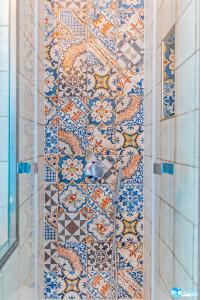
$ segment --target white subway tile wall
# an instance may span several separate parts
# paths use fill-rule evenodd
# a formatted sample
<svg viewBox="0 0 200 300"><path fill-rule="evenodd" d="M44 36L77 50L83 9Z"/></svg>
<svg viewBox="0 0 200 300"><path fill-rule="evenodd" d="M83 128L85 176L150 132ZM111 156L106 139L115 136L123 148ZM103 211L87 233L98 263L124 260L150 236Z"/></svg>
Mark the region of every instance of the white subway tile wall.
<svg viewBox="0 0 200 300"><path fill-rule="evenodd" d="M164 175L160 176L155 175L156 186L157 220L156 232L157 238L157 265L156 269L157 285L157 299L170 299L170 288L177 286L187 289L195 288L197 284L198 258L197 250L198 236L197 224L198 220L198 177L199 167L198 163L199 143L199 57L199 27L200 5L198 0L155 0L156 20L152 20L152 1L146 0L145 9L145 32L146 58L145 73L146 77L145 100L145 141L152 138L152 118L149 114L149 107L153 105L152 93L153 87L152 82L153 48L153 22L157 21L156 36L156 90L156 127L157 133L155 138L156 162L170 161L175 164L175 176ZM160 48L162 40L175 24L176 34L176 113L170 120L161 120L161 53ZM145 255L144 259L145 265L145 300L151 300L151 286L150 279L152 275L149 265L149 261L152 255L152 250L148 235L151 231L152 217L152 187L151 183L153 176L152 171L153 163L151 154L153 143L145 142L145 149L144 168L145 172L144 191L145 219L144 232Z"/></svg>

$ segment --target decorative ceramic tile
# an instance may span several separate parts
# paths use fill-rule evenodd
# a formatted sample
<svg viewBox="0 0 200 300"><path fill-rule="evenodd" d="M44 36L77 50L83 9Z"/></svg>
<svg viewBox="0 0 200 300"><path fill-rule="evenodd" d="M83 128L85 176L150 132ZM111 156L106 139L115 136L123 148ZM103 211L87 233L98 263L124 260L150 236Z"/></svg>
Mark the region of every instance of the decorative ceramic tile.
<svg viewBox="0 0 200 300"><path fill-rule="evenodd" d="M58 77L58 73L56 67L55 69L51 68L46 68L45 77L45 92L46 96L50 97L55 95L57 93Z"/></svg>
<svg viewBox="0 0 200 300"><path fill-rule="evenodd" d="M59 268L58 275L58 295L60 300L66 297L66 299L86 299L86 271L87 265L86 260L87 258L86 245L82 243L61 243L58 248L58 257L59 261L58 268Z"/></svg>
<svg viewBox="0 0 200 300"><path fill-rule="evenodd" d="M175 29L173 29L162 43L162 99L162 117L164 118L168 118L175 114L175 109Z"/></svg>
<svg viewBox="0 0 200 300"><path fill-rule="evenodd" d="M129 243L134 244L137 242L141 242L143 239L143 217L142 213L139 213L135 212L130 215L130 214L126 212L121 212L123 213L118 213L117 220L117 229L116 227L117 240L121 242L122 244L125 243Z"/></svg>
<svg viewBox="0 0 200 300"><path fill-rule="evenodd" d="M88 221L88 226L87 230L88 236L88 240L91 241L103 242L110 241L112 240L113 232L113 221L105 214L98 214Z"/></svg>
<svg viewBox="0 0 200 300"><path fill-rule="evenodd" d="M96 97L99 98L114 98L116 94L117 90L117 73L115 69L113 68L106 67L103 65L92 67L88 66L87 90L88 95L92 98Z"/></svg>
<svg viewBox="0 0 200 300"><path fill-rule="evenodd" d="M136 10L140 8L143 8L144 6L144 0L138 0L134 1L126 0L120 0L118 4L119 6L119 8L121 8L125 10L130 11L130 9Z"/></svg>
<svg viewBox="0 0 200 300"><path fill-rule="evenodd" d="M55 240L57 236L57 229L58 209L58 194L57 185L55 184L47 184L45 187L45 239L48 240Z"/></svg>
<svg viewBox="0 0 200 300"><path fill-rule="evenodd" d="M61 210L59 214L58 225L58 237L59 241L70 242L82 242L86 239L87 233L87 219L81 212L79 213L66 213Z"/></svg>
<svg viewBox="0 0 200 300"><path fill-rule="evenodd" d="M55 226L53 226L47 222L45 222L45 240L51 240L55 241L57 238L57 232Z"/></svg>
<svg viewBox="0 0 200 300"><path fill-rule="evenodd" d="M101 299L109 300L116 299L143 299L143 188L143 129L144 69L143 63L144 53L144 0L133 1L123 0L72 0L46 1L45 15L46 37L45 96L46 133L45 140L45 181L51 183L45 187L45 237L46 241L45 284L45 299L86 299L90 300ZM85 178L84 170L86 163L93 154L100 154L105 170L105 175L101 183L93 183ZM113 230L117 230L117 270L113 270L112 251ZM115 189L117 181L120 155L123 168L121 185L118 199L115 199ZM114 201L117 206L117 229L113 228L114 224ZM114 279L114 275L117 271L118 283ZM56 241L61 241L57 247Z"/></svg>
<svg viewBox="0 0 200 300"><path fill-rule="evenodd" d="M88 118L89 123L97 126L101 124L108 125L114 124L115 120L115 112L114 114L115 106L115 102L113 99L105 98L104 100L104 97L100 98L94 97L96 98L91 98L89 101L90 112Z"/></svg>
<svg viewBox="0 0 200 300"><path fill-rule="evenodd" d="M64 209L66 213L76 213L80 211L86 204L86 191L87 187L85 184L75 185L69 185L64 183L60 183L58 186L59 194L59 207Z"/></svg>
<svg viewBox="0 0 200 300"><path fill-rule="evenodd" d="M143 159L142 155L131 155L131 156L127 154L127 156L125 156L121 157L121 161L120 163L122 166L122 185L125 179L125 181L127 181L134 186L134 184L141 184L143 181L143 171L144 173L143 166Z"/></svg>
<svg viewBox="0 0 200 300"><path fill-rule="evenodd" d="M73 11L67 10L61 10L59 16L59 20L65 24L74 34L76 36L84 36L86 33L86 27L81 23L79 19L76 18L76 15L74 15Z"/></svg>
<svg viewBox="0 0 200 300"><path fill-rule="evenodd" d="M44 275L44 293L45 299L57 299L57 293L58 285L57 274L53 272L45 272Z"/></svg>
<svg viewBox="0 0 200 300"><path fill-rule="evenodd" d="M103 272L111 272L112 268L112 244L108 243L91 243L93 244L88 244L87 255L87 262L88 272L93 271L102 273Z"/></svg>
<svg viewBox="0 0 200 300"><path fill-rule="evenodd" d="M56 96L54 97L46 97L45 102L45 116L46 126L58 126L58 117L57 106L57 102L58 100Z"/></svg>
<svg viewBox="0 0 200 300"><path fill-rule="evenodd" d="M116 154L115 137L115 133L116 131L113 126L108 126L102 125L98 127L94 125L89 125L87 129L88 133L88 145L89 151L95 154L110 155L114 155Z"/></svg>
<svg viewBox="0 0 200 300"><path fill-rule="evenodd" d="M114 214L113 199L114 201L115 194L110 188L108 185L98 184L90 184L88 185L87 196L87 203L90 208L96 213L100 214L104 213L106 214L112 219Z"/></svg>
<svg viewBox="0 0 200 300"><path fill-rule="evenodd" d="M133 126L127 126L125 125L117 126L116 131L116 136L115 134L116 140L116 145L117 153L121 156L131 156L142 155L143 152L144 138L143 126L133 124Z"/></svg>
<svg viewBox="0 0 200 300"><path fill-rule="evenodd" d="M105 272L101 274L100 274L96 272L89 272L88 277L88 286L87 284L88 290L88 294L91 295L92 299L111 299L111 290L112 292L111 286L110 279L109 275ZM91 299L90 297L89 299Z"/></svg>
<svg viewBox="0 0 200 300"><path fill-rule="evenodd" d="M143 43L144 35L144 12L143 3L140 3L141 6L136 9L118 9L118 25L117 36L118 34L117 41L117 65L119 69L123 68L129 69L134 67L134 66L138 67L144 64L143 58L144 56L144 41Z"/></svg>
<svg viewBox="0 0 200 300"><path fill-rule="evenodd" d="M45 247L45 271L48 272L56 272L57 270L58 261L57 248L57 242L46 242Z"/></svg>
<svg viewBox="0 0 200 300"><path fill-rule="evenodd" d="M58 155L46 155L45 158L45 182L56 182L57 180L58 163Z"/></svg>
<svg viewBox="0 0 200 300"><path fill-rule="evenodd" d="M68 156L63 156L65 157L60 157L59 162L59 174L58 172L59 181L71 184L75 184L83 182L85 178L84 171L84 170L86 163L85 158L80 156L76 156L72 158Z"/></svg>
<svg viewBox="0 0 200 300"><path fill-rule="evenodd" d="M58 154L58 127L56 126L45 126L45 153L46 155L50 154L51 155Z"/></svg>
<svg viewBox="0 0 200 300"><path fill-rule="evenodd" d="M59 149L59 153L62 155L67 155L71 156L75 155L85 155L87 148L87 138L85 138L87 134L87 110L86 106L82 100L77 97L59 99L59 128L58 135L59 143L58 141Z"/></svg>
<svg viewBox="0 0 200 300"><path fill-rule="evenodd" d="M129 215L127 216L132 216L134 212L138 213L142 213L143 211L143 186L139 184L133 185L134 184L129 184L128 180L124 180L120 188L120 192L117 205L117 214L119 215L123 212L125 212Z"/></svg>
<svg viewBox="0 0 200 300"><path fill-rule="evenodd" d="M57 210L58 206L58 189L57 184L46 184L45 189L45 207L46 211L50 213L50 215L53 211L53 213Z"/></svg>

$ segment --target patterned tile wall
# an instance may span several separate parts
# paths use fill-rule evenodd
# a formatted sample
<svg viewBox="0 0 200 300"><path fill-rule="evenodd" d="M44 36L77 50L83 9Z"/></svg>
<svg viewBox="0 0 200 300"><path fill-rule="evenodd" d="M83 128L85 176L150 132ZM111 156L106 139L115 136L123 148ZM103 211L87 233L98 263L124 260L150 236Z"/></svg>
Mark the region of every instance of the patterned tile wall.
<svg viewBox="0 0 200 300"><path fill-rule="evenodd" d="M46 79L45 84L46 102L45 106L46 118L46 128L45 151L46 158L45 175L46 186L45 197L45 287L44 293L46 299L138 299L143 300L143 130L144 62L144 0L46 0ZM94 155L98 155L107 170L102 183L94 183L85 178L84 169L87 162ZM115 188L117 181L119 164L123 164L123 173L118 201L115 201Z"/></svg>

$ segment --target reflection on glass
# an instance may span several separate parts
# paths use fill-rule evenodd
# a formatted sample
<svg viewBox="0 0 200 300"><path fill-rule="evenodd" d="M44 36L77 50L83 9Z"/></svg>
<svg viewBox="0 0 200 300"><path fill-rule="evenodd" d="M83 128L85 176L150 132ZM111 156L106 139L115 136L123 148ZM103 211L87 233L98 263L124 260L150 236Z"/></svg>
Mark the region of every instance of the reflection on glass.
<svg viewBox="0 0 200 300"><path fill-rule="evenodd" d="M15 69L16 59L15 52L16 46L14 33L16 29L16 25L14 16L15 14L15 6L10 1L0 0L0 80L0 262L4 262L7 257L11 252L16 241L16 144L15 140L16 130L16 90L15 86L16 78L16 73Z"/></svg>

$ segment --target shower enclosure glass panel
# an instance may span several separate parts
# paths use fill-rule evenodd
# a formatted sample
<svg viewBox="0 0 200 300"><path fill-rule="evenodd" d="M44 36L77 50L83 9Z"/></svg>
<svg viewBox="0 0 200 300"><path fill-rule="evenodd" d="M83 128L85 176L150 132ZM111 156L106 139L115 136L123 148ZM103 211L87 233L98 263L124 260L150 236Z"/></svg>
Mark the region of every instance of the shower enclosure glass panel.
<svg viewBox="0 0 200 300"><path fill-rule="evenodd" d="M1 42L0 47L0 80L1 84L0 89L0 261L3 262L16 245L16 234L17 236L16 227L17 229L16 222L16 66L16 30L15 15L9 6L9 1L0 1L0 38Z"/></svg>

